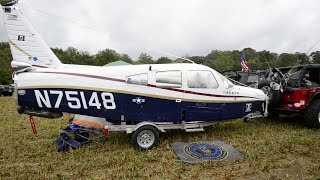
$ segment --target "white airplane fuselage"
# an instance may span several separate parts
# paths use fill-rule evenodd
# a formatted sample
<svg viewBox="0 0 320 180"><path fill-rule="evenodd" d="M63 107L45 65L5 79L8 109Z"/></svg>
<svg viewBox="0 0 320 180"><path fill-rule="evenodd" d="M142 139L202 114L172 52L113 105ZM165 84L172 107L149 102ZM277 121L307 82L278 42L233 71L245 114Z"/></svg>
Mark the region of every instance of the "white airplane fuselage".
<svg viewBox="0 0 320 180"><path fill-rule="evenodd" d="M30 109L42 109L51 110L57 112L65 112L106 118L111 122L117 123L122 121L129 122L154 121L159 122L204 121L223 120L243 117L247 114L260 109L265 101L265 95L261 90L240 86L233 85L224 77L213 69L202 65L192 64L152 64L148 65L133 65L102 67L70 65L64 65L60 68L55 69L45 68L39 68L31 72L23 72L15 75L15 81L17 88L18 105ZM214 86L209 85L213 82Z"/></svg>

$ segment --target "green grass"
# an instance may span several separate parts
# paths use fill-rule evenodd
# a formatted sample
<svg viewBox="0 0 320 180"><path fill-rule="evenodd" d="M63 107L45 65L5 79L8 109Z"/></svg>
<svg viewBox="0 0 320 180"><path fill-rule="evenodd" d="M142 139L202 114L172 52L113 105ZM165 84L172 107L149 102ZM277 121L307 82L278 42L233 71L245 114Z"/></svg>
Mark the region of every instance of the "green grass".
<svg viewBox="0 0 320 180"><path fill-rule="evenodd" d="M155 149L145 152L139 152L133 149L129 144L130 137L124 133L112 133L108 136L97 139L97 143L93 143L80 149L62 153L57 152L54 142L60 131L68 125L68 115L58 120L35 118L38 134L33 136L27 116L17 114L14 97L0 97L0 179L12 178L25 179L60 179L64 178L71 179L79 178L116 179L188 179L192 178L199 179L232 179L236 178L251 179L315 179L320 177L320 130L310 129L304 126L302 118L281 118L272 120L258 119L245 123L241 120L221 124L217 126L208 128L203 133L186 133L178 130L161 134L161 144ZM181 141L185 142L200 141L211 141L214 140L222 140L248 155L245 160L232 162L211 162L194 165L185 164L179 161L171 148L171 143Z"/></svg>

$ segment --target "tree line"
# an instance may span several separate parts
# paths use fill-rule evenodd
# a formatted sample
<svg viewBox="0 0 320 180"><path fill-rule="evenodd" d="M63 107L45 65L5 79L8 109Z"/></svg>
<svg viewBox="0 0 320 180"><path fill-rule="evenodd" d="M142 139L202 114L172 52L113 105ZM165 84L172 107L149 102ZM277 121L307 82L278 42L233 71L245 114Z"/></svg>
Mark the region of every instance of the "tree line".
<svg viewBox="0 0 320 180"><path fill-rule="evenodd" d="M104 49L93 55L86 51L79 50L73 47L70 47L64 50L60 48L52 48L53 51L62 62L66 64L74 64L87 65L102 66L111 62L120 60L132 64L159 64L181 62L186 62L182 59L171 59L167 57L162 57L155 59L146 53L141 53L138 59L133 60L126 54L122 54L110 49ZM308 55L304 53L297 52L293 53L283 53L279 54L265 50L261 51L257 51L251 48L242 49L245 53L250 70L263 70L272 67L277 67L292 66L301 64L320 63L320 51L315 51ZM210 67L220 72L227 71L237 71L241 70L240 61L242 50L225 51L213 50L205 56L190 56L188 55L184 56L198 64L202 64ZM12 57L8 42L0 42L0 84L8 84L12 83L11 73L14 71L11 67L11 63Z"/></svg>

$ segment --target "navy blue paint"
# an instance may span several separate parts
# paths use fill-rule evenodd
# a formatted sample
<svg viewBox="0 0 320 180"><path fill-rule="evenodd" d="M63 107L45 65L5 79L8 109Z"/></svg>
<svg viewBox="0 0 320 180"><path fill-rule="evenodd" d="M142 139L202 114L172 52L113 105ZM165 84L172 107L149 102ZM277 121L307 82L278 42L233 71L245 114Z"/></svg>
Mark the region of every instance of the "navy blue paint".
<svg viewBox="0 0 320 180"><path fill-rule="evenodd" d="M245 111L246 103L210 103L188 102L183 101L179 103L174 100L170 100L134 95L117 93L113 93L114 99L116 106L116 110L106 110L102 105L100 110L95 107L89 107L88 103L92 93L97 92L100 103L102 103L101 93L103 92L88 90L70 89L37 89L43 94L44 90L48 91L52 107L54 106L58 96L56 95L50 95L49 90L54 90L63 91L64 94L59 108L54 110L64 112L100 117L104 117L108 119L108 121L115 122L120 122L121 118L121 114L125 116L125 121L130 122L152 121L161 122L171 122L178 123L182 121L211 121L229 119L242 117L246 114ZM80 91L84 92L85 98L89 109L80 108L82 109L72 109L68 107L68 102L66 99L64 91L78 91L78 95L76 97L81 101ZM20 106L39 108L36 99L34 91L36 89L27 89L25 95L19 95L18 102ZM252 112L256 109L260 107L263 102L252 102ZM145 102L138 104L132 101L138 97L145 100Z"/></svg>

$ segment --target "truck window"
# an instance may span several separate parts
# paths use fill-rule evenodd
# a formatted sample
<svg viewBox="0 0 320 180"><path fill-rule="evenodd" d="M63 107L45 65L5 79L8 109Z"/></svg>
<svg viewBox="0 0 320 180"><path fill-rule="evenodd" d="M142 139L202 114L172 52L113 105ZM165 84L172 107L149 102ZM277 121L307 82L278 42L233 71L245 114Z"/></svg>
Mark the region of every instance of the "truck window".
<svg viewBox="0 0 320 180"><path fill-rule="evenodd" d="M218 88L219 85L218 84L215 78L211 72L206 70L202 71L194 70L196 71L188 71L187 74L187 84L189 88L207 88L211 89L214 88Z"/></svg>
<svg viewBox="0 0 320 180"><path fill-rule="evenodd" d="M126 83L128 84L143 85L148 85L148 75L145 73L141 74L139 74L128 76L126 78Z"/></svg>

